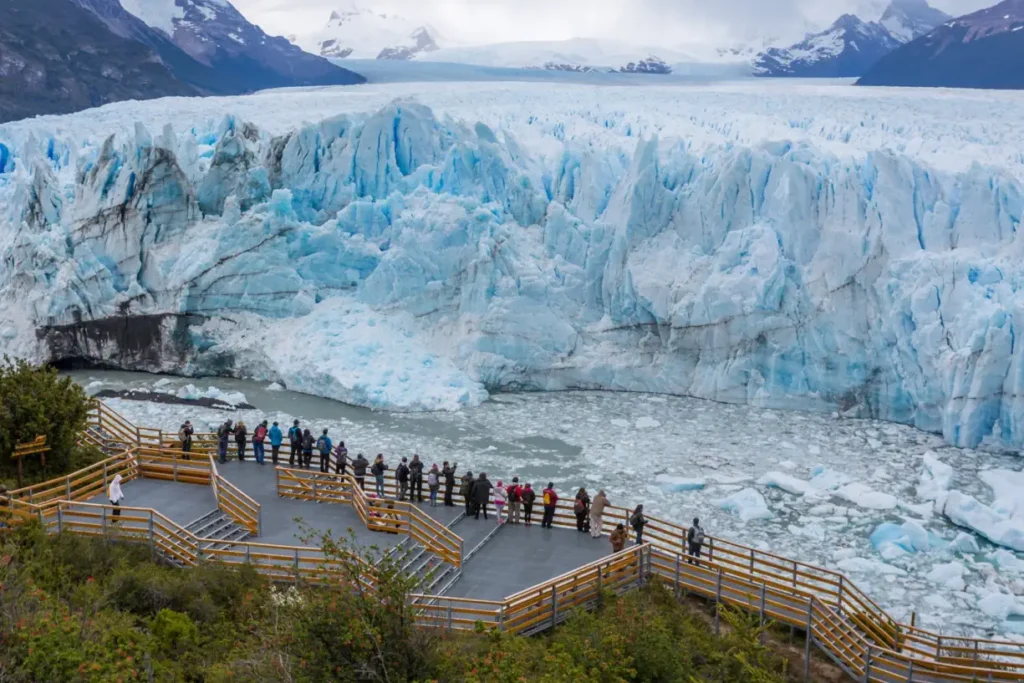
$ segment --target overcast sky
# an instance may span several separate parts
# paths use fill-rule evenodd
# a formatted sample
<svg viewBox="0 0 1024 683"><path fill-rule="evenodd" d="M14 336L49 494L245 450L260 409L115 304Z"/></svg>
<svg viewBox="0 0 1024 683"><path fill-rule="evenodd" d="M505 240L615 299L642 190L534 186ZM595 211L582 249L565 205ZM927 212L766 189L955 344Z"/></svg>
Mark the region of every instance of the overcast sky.
<svg viewBox="0 0 1024 683"><path fill-rule="evenodd" d="M557 40L578 37L618 38L628 42L668 46L748 39L753 36L802 34L809 22L827 24L843 12L852 10L864 18L877 19L888 0L355 0L362 6L428 23L447 38L468 44L524 40ZM351 6L354 0L231 0L241 11L270 34L310 34L323 26L334 8ZM931 4L952 14L961 14L994 4L998 0L931 0Z"/></svg>

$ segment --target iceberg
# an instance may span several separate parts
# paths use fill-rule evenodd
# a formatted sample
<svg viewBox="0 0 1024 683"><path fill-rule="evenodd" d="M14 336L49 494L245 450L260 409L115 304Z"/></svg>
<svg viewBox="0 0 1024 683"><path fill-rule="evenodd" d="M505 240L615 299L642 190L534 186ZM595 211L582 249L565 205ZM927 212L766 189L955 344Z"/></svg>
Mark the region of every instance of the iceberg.
<svg viewBox="0 0 1024 683"><path fill-rule="evenodd" d="M974 531L994 543L1024 553L1024 517L1012 517L978 501L973 497L955 490L936 503L936 511L944 515L954 524Z"/></svg>
<svg viewBox="0 0 1024 683"><path fill-rule="evenodd" d="M885 522L876 527L869 537L871 544L880 554L886 560L894 559L904 554L928 550L932 545L928 532L917 521L909 520L899 525L889 522Z"/></svg>
<svg viewBox="0 0 1024 683"><path fill-rule="evenodd" d="M744 522L755 520L772 519L774 517L762 495L754 489L747 487L717 502L717 506L736 515Z"/></svg>
<svg viewBox="0 0 1024 683"><path fill-rule="evenodd" d="M878 510L891 510L896 508L899 500L893 495L873 490L865 484L858 482L854 482L841 487L834 492L836 496L853 504L867 509Z"/></svg>
<svg viewBox="0 0 1024 683"><path fill-rule="evenodd" d="M759 485L780 489L794 495L804 495L811 489L807 481L798 478L781 472L771 471L759 478L756 483Z"/></svg>
<svg viewBox="0 0 1024 683"><path fill-rule="evenodd" d="M655 482L659 487L668 492L680 492L698 490L705 488L706 484L706 480L702 478L688 478L664 474L660 474L655 477Z"/></svg>
<svg viewBox="0 0 1024 683"><path fill-rule="evenodd" d="M942 434L950 444L1020 449L1024 444L1024 345L1016 346L1016 315L1024 304L1017 234L1024 211L1018 159L1021 108L991 96L918 97L907 114L904 99L793 86L694 86L683 99L673 87L608 88L581 84L416 84L261 93L251 97L120 104L66 117L50 117L0 126L0 351L35 360L93 360L118 367L190 375L244 376L383 410L451 410L480 403L493 391L583 388L666 393L774 408L822 411L897 421ZM963 120L977 121L983 136L964 130Z"/></svg>
<svg viewBox="0 0 1024 683"><path fill-rule="evenodd" d="M922 457L924 469L921 474L917 490L918 496L924 500L935 500L951 486L953 477L953 468L939 460L933 451L928 451Z"/></svg>

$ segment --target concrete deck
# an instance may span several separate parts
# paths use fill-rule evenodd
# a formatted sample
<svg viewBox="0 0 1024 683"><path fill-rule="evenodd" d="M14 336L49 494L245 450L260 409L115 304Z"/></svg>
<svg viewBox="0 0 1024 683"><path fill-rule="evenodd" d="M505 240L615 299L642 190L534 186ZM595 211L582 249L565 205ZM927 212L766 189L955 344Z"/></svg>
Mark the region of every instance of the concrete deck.
<svg viewBox="0 0 1024 683"><path fill-rule="evenodd" d="M488 520L463 516L464 506L446 507L440 504L435 508L424 502L419 507L462 538L465 554L474 553L463 565L461 577L446 593L454 597L499 600L611 554L611 548L607 536L597 539L570 529L542 529L536 520L532 526L503 524L499 530L493 512ZM252 541L281 545L302 546L298 519L316 533L330 531L336 539L349 538L364 549L376 548L383 552L407 539L405 535L391 535L367 530L354 510L346 505L286 499L277 496L275 470L269 462L262 467L250 459L243 463L233 460L218 465L219 474L260 504L262 535ZM217 507L211 487L143 478L124 484L125 506L153 508L184 527ZM101 495L89 502L106 503L106 495Z"/></svg>

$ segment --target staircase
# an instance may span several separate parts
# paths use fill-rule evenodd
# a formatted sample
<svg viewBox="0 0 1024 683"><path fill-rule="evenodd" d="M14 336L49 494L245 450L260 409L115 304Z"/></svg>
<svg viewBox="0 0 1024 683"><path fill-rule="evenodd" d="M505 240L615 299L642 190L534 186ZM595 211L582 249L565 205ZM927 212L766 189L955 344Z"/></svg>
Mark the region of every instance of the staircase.
<svg viewBox="0 0 1024 683"><path fill-rule="evenodd" d="M452 584L459 573L455 568L432 553L419 543L407 538L392 548L384 557L390 557L403 574L415 580L415 585L411 588L415 592L441 594ZM444 586L439 591L435 590L437 586Z"/></svg>
<svg viewBox="0 0 1024 683"><path fill-rule="evenodd" d="M215 509L184 527L199 539L199 548L200 554L211 549L218 550L228 548L230 543L243 540L250 535L247 529L240 526L229 517L218 509Z"/></svg>

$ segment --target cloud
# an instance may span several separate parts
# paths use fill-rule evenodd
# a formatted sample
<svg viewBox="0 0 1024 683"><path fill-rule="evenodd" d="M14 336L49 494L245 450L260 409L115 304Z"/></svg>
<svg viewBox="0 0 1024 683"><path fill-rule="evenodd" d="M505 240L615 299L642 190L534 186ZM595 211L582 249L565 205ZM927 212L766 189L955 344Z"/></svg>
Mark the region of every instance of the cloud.
<svg viewBox="0 0 1024 683"><path fill-rule="evenodd" d="M527 40L557 40L579 37L615 38L633 43L678 46L690 44L718 44L762 38L797 38L805 32L826 25L845 12L853 12L866 19L877 19L889 0L670 0L358 0L360 5L376 11L394 13L429 24L452 40L469 44ZM320 29L326 22L332 10L351 6L354 0L232 0L240 11L271 34L308 34ZM994 3L983 0L932 0L932 4L952 14L963 14Z"/></svg>

